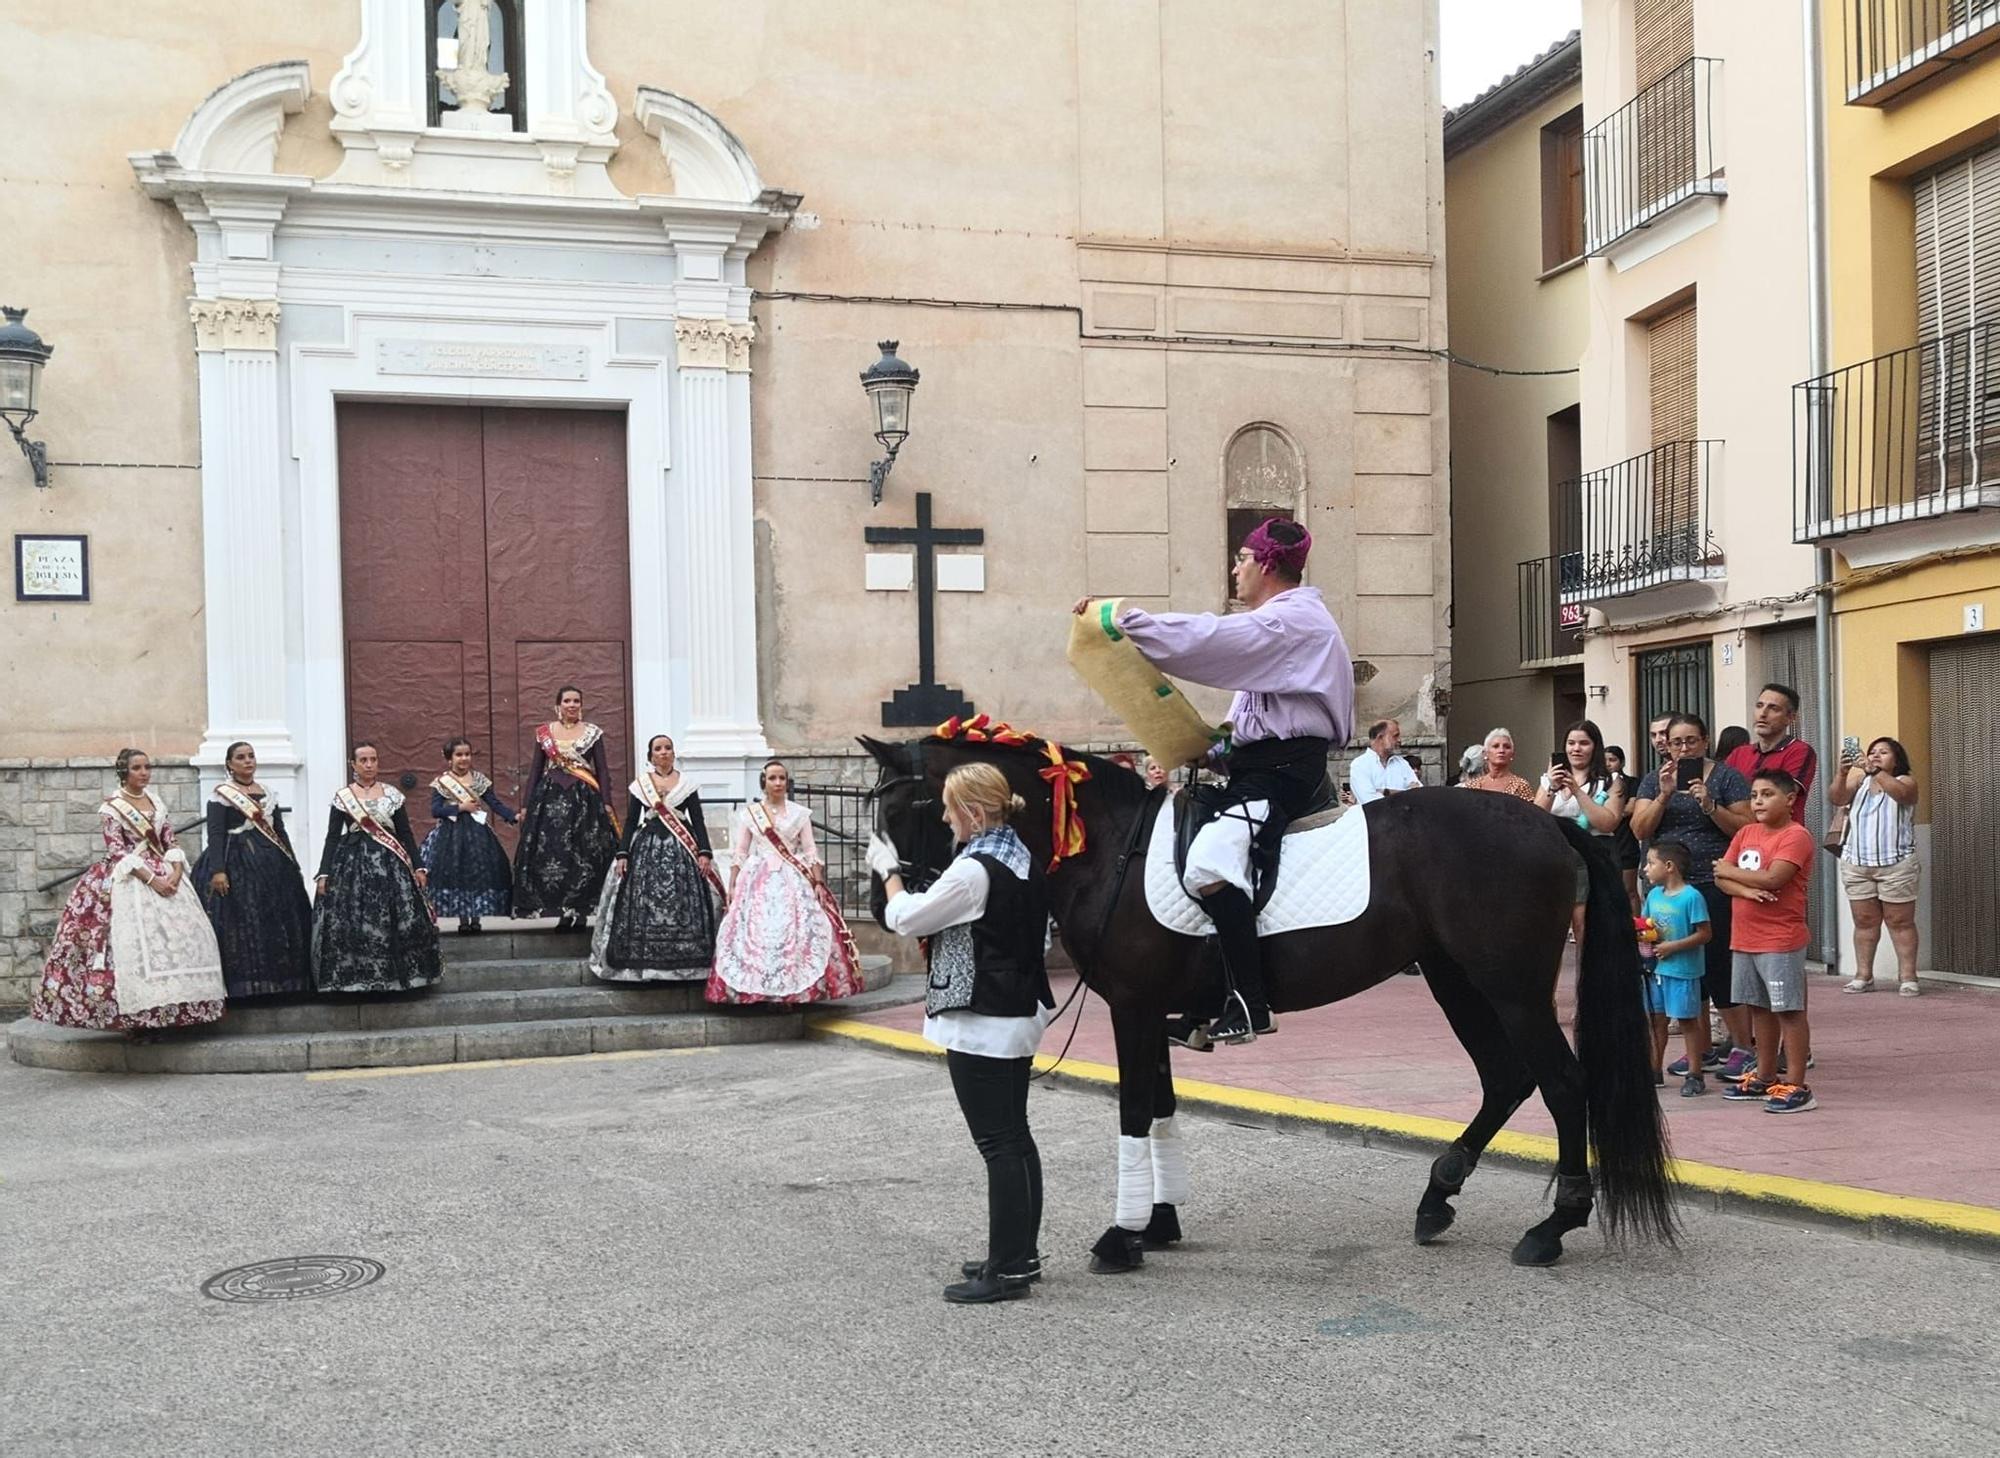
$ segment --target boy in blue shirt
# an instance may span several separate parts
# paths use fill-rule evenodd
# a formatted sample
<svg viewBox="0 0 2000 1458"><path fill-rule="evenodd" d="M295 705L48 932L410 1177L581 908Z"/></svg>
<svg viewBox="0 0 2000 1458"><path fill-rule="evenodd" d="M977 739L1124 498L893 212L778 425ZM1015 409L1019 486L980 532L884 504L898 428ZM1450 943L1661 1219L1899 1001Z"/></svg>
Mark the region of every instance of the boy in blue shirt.
<svg viewBox="0 0 2000 1458"><path fill-rule="evenodd" d="M1650 885L1643 911L1655 924L1660 940L1646 949L1654 959L1653 973L1648 979L1649 1006L1652 1017L1656 1071L1664 1060L1669 1018L1680 1020L1688 1067L1680 1092L1685 1099L1707 1093L1701 1064L1709 1049L1709 1028L1702 1006L1702 981L1706 961L1701 949L1711 939L1712 930L1705 900L1686 878L1691 859L1686 845L1670 838L1650 845L1643 870Z"/></svg>

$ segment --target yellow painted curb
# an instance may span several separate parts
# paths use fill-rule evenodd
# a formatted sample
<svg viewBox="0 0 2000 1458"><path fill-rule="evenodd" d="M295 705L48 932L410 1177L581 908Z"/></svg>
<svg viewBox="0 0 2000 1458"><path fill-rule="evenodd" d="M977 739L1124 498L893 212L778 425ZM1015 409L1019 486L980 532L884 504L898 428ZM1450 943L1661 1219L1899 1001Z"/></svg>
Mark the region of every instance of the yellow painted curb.
<svg viewBox="0 0 2000 1458"><path fill-rule="evenodd" d="M458 1062L309 1071L303 1075L305 1081L330 1081L394 1077L424 1074L474 1071L553 1064L626 1061L671 1056L683 1056L717 1053L719 1048L702 1046L670 1049L636 1049L582 1054L478 1060Z"/></svg>
<svg viewBox="0 0 2000 1458"><path fill-rule="evenodd" d="M1895 1194L1787 1176L1762 1174L1676 1159L1670 1173L1684 1188L1749 1203L1788 1206L1859 1223L1879 1222L1988 1241L2000 1241L2000 1209ZM1389 1135L1422 1143L1449 1144L1464 1127L1452 1121L1176 1078L1177 1098L1221 1109ZM941 1057L941 1050L915 1034L843 1017L827 1017L808 1022L809 1034L860 1042L899 1052ZM1491 1142L1488 1151L1525 1162L1553 1164L1558 1143L1550 1136L1502 1131ZM1116 1067L1066 1058L1061 1069L1068 1079L1117 1087ZM1038 1071L1054 1067L1058 1059L1043 1053L1034 1060Z"/></svg>

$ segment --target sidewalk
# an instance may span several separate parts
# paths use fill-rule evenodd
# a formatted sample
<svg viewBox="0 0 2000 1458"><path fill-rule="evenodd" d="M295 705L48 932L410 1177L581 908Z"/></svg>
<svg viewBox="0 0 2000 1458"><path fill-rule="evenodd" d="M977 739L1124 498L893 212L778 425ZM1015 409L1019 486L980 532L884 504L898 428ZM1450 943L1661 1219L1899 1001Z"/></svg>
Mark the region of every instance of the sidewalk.
<svg viewBox="0 0 2000 1458"><path fill-rule="evenodd" d="M1804 1114L1775 1116L1758 1104L1725 1102L1713 1077L1706 1097L1683 1100L1673 1082L1661 1090L1677 1158L1756 1174L1783 1176L1898 1195L2000 1209L2000 1060L2000 992L1930 982L1921 998L1899 999L1890 983L1867 995L1845 995L1837 978L1815 976L1809 988L1817 1066L1811 1080L1820 1108ZM1421 978L1397 976L1360 997L1329 1007L1280 1016L1280 1031L1249 1046L1174 1055L1175 1076L1244 1090L1465 1123L1480 1102L1476 1075ZM1091 997L1068 1058L1116 1066L1112 1035L1103 1002ZM1508 1130L1552 1136L1553 1123L1537 1097L1516 1113ZM875 1026L914 1032L923 1024L921 1006L902 1006L863 1018ZM1061 1052L1075 1009L1043 1039L1044 1055ZM1560 1002L1565 1027L1571 1022L1573 972L1565 971ZM1057 984L1058 1003L1068 995L1069 980ZM1669 1059L1680 1056L1678 1037L1669 1046Z"/></svg>

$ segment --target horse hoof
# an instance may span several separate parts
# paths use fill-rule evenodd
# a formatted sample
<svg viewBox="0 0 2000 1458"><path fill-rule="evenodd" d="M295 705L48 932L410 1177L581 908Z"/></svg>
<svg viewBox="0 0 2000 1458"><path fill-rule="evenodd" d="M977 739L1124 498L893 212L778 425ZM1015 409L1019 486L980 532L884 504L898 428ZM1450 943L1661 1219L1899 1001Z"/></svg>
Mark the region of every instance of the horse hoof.
<svg viewBox="0 0 2000 1458"><path fill-rule="evenodd" d="M1101 1275L1121 1274L1136 1270L1144 1264L1141 1234L1113 1226L1106 1231L1091 1248L1090 1273Z"/></svg>
<svg viewBox="0 0 2000 1458"><path fill-rule="evenodd" d="M1448 1205L1441 1210L1432 1212L1420 1211L1416 1217L1414 1239L1419 1246L1430 1244L1451 1227L1455 1221L1455 1210Z"/></svg>
<svg viewBox="0 0 2000 1458"><path fill-rule="evenodd" d="M1175 1205L1157 1202L1154 1206L1149 1224L1142 1236L1144 1246L1157 1249L1164 1248L1183 1239L1183 1234Z"/></svg>
<svg viewBox="0 0 2000 1458"><path fill-rule="evenodd" d="M1532 1230L1516 1245L1511 1255L1511 1262L1517 1266L1544 1267L1557 1263L1563 1253L1561 1237Z"/></svg>

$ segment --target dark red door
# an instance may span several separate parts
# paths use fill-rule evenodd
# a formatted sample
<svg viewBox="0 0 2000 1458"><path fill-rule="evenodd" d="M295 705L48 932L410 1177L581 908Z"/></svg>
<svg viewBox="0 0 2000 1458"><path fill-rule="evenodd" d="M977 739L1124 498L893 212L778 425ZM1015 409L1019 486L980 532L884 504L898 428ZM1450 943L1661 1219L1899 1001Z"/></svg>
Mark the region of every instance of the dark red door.
<svg viewBox="0 0 2000 1458"><path fill-rule="evenodd" d="M443 740L461 733L474 740L479 764L517 809L532 754L534 725L552 717L556 689L571 682L584 690L587 715L606 729L608 762L618 789L631 778L628 552L623 416L614 412L358 404L338 407L349 735L376 740L389 781L412 777L411 818L420 839L429 824L427 783L439 770Z"/></svg>

